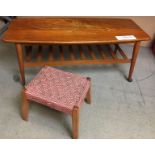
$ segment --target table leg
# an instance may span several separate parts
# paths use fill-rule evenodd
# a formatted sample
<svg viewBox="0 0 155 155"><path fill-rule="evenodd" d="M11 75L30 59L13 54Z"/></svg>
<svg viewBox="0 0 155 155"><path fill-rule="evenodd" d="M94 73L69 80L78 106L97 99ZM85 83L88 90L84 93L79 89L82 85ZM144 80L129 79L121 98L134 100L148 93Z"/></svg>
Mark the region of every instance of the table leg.
<svg viewBox="0 0 155 155"><path fill-rule="evenodd" d="M25 81L24 68L23 54L23 49L21 44L16 44L16 51L19 65L20 74L21 78L21 82L23 86L25 85Z"/></svg>
<svg viewBox="0 0 155 155"><path fill-rule="evenodd" d="M128 80L130 82L132 82L132 77L133 73L137 58L139 51L140 46L140 42L136 42L134 45L132 57L131 62L129 73Z"/></svg>

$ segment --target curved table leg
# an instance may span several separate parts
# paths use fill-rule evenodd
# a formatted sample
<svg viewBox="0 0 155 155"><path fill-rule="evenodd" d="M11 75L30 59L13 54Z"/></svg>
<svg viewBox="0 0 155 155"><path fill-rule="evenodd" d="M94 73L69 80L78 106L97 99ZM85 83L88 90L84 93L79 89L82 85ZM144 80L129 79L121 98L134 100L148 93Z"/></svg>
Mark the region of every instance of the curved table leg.
<svg viewBox="0 0 155 155"><path fill-rule="evenodd" d="M140 42L136 42L134 45L132 57L131 62L129 73L128 80L130 82L132 82L132 77L133 73L137 58L139 51L140 46Z"/></svg>
<svg viewBox="0 0 155 155"><path fill-rule="evenodd" d="M25 84L25 79L24 70L24 66L23 53L23 49L21 44L16 44L16 51L19 65L20 74L21 78L21 82L24 87Z"/></svg>

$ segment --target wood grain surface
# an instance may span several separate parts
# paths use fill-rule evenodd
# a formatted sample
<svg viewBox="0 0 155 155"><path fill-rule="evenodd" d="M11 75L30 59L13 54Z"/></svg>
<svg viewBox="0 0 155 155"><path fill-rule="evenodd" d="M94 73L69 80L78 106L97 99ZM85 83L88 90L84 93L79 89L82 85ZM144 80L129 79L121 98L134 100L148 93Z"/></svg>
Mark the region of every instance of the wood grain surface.
<svg viewBox="0 0 155 155"><path fill-rule="evenodd" d="M71 18L67 18L63 17L65 18L18 18L13 20L10 25L3 38L3 41L7 42L20 43L25 43L52 44L85 44L108 43L131 42L131 40L125 40L121 41L116 39L115 36L130 35L134 35L137 39L133 41L145 41L150 39L150 37L135 23L132 20L128 19L105 18Z"/></svg>

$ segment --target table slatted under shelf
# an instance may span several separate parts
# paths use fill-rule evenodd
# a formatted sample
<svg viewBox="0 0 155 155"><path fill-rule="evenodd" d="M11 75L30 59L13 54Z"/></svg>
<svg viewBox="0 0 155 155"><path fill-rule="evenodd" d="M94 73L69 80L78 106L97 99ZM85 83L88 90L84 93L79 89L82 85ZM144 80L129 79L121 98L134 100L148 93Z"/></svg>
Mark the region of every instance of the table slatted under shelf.
<svg viewBox="0 0 155 155"><path fill-rule="evenodd" d="M114 49L109 45L25 45L24 47L25 51L24 58L24 63L25 67L32 67L48 65L53 66L75 65L86 64L107 64L126 63L130 63L132 59L129 59L125 53L118 44L114 44Z"/></svg>

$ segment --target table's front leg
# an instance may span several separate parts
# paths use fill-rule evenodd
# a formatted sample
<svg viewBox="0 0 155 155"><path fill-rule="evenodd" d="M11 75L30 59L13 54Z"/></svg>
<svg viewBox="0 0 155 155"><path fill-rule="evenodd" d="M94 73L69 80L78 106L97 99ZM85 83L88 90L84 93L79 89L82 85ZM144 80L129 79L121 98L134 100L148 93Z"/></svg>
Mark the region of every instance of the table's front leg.
<svg viewBox="0 0 155 155"><path fill-rule="evenodd" d="M128 81L131 82L132 82L132 77L133 73L137 58L139 51L140 46L140 42L136 42L134 45L132 56L130 68L129 72Z"/></svg>
<svg viewBox="0 0 155 155"><path fill-rule="evenodd" d="M16 44L16 51L19 65L20 72L21 82L24 87L25 84L25 80L24 67L23 53L23 48L21 44Z"/></svg>

